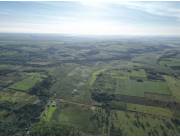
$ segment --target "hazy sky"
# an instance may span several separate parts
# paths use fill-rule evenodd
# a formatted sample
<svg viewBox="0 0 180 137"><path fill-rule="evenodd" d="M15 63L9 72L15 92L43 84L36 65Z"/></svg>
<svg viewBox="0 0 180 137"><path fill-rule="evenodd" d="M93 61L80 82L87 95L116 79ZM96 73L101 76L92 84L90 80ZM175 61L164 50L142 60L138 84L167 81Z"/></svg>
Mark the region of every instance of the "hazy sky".
<svg viewBox="0 0 180 137"><path fill-rule="evenodd" d="M77 34L116 35L180 35L180 2L137 2L133 1L125 2L126 1L121 2L116 0L96 0L98 1L90 0L79 0L75 1L70 1L48 2L41 2L43 1L35 2L0 2L0 32L21 32L44 33L54 33Z"/></svg>

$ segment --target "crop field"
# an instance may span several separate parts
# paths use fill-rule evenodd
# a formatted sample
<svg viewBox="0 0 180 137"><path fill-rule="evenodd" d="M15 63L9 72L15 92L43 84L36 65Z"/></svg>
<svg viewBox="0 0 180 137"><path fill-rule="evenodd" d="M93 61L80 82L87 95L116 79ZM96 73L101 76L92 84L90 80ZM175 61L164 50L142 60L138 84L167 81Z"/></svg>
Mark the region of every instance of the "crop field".
<svg viewBox="0 0 180 137"><path fill-rule="evenodd" d="M135 96L144 97L144 93L146 92L149 93L153 93L170 95L171 93L171 91L170 91L166 81L154 80L148 80L146 74L143 70L139 70L141 71L137 71L123 72L123 71L119 73L119 72L112 71L112 74L110 71L110 74L106 74L106 72L102 73L96 80L96 82L94 86L94 88L98 88L99 90L103 90L103 92L111 93L111 91L115 94L120 94L124 95ZM109 73L108 71L107 73Z"/></svg>
<svg viewBox="0 0 180 137"><path fill-rule="evenodd" d="M5 35L0 35L0 135L98 135L180 135L180 61L180 42L179 38L161 38L157 37L133 38L112 38L114 39L83 37L65 37L59 36L55 37L31 35L15 35L9 36L5 40Z"/></svg>

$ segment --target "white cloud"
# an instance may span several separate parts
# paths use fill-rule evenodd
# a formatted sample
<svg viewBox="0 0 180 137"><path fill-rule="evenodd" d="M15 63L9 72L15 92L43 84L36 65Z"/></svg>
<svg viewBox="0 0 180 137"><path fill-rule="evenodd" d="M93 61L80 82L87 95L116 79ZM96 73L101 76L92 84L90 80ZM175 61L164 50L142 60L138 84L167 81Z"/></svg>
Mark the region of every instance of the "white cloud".
<svg viewBox="0 0 180 137"><path fill-rule="evenodd" d="M170 3L165 1L153 2L135 2L131 1L125 2L117 2L116 0L117 4L119 4L125 6L129 8L135 9L138 10L154 15L169 17L173 17L180 18L180 10L178 7L177 9L174 2ZM180 7L180 3L179 1L179 5Z"/></svg>
<svg viewBox="0 0 180 137"><path fill-rule="evenodd" d="M50 14L46 15L45 13L39 14L29 14L26 19L20 16L19 21L17 18L14 22L9 19L9 22L5 22L1 21L0 24L0 32L25 32L48 33L63 33L70 34L103 35L180 35L180 27L175 26L155 25L144 26L125 21L121 18L117 20L115 19L109 19L101 18L104 14L108 13L109 7L112 3L132 9L141 10L139 11L151 14L155 16L172 17L180 19L180 9L175 8L174 6L167 3L161 2L147 2L149 3L141 2L131 2L112 0L98 0L98 2L94 3L94 0L77 0L84 6L90 8L86 11L79 12L79 11L72 14L68 14L67 16L61 14L61 9L55 14ZM45 7L49 5L50 6L57 6L61 3L45 2L37 2L40 4L45 4ZM143 19L139 21L140 23ZM32 18L27 18L30 17Z"/></svg>

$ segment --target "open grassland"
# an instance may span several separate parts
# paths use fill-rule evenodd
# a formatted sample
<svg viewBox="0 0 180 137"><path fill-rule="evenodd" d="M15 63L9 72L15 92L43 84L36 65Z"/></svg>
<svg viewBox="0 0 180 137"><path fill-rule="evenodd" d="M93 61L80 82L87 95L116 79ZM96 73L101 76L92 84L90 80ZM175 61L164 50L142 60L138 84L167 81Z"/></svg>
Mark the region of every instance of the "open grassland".
<svg viewBox="0 0 180 137"><path fill-rule="evenodd" d="M169 59L165 59L160 61L160 65L169 66L169 67L176 66L180 66L180 60L175 58L167 58Z"/></svg>
<svg viewBox="0 0 180 137"><path fill-rule="evenodd" d="M145 92L157 93L162 94L168 94L169 96L170 92L166 83L164 82L159 82L147 81L139 82L132 80L126 80L128 81L123 81L122 89L119 89L123 91L119 93L121 94L134 96L138 96L143 97Z"/></svg>
<svg viewBox="0 0 180 137"><path fill-rule="evenodd" d="M28 104L32 104L36 102L37 100L38 102L38 98L35 96L27 94L29 93L14 91L7 91L3 92L0 92L0 102L10 102L8 103L23 105L21 104L25 105Z"/></svg>
<svg viewBox="0 0 180 137"><path fill-rule="evenodd" d="M146 74L143 69L138 71L134 70L133 71L127 72L122 71L118 72L117 71L107 72L107 75L106 72L105 72L98 76L99 78L95 81L98 82L94 84L94 88L103 89L103 92L107 92L109 95L112 92L116 94L120 94L124 95L135 96L144 97L144 94L145 92L150 93L154 93L161 94L170 95L171 93L167 84L166 81L155 81L149 80L146 78Z"/></svg>
<svg viewBox="0 0 180 137"><path fill-rule="evenodd" d="M146 73L144 70L145 69L137 69L139 70L134 70L130 71L129 75L128 73L129 77L136 78L145 78L143 79L147 78Z"/></svg>
<svg viewBox="0 0 180 137"><path fill-rule="evenodd" d="M145 53L147 54L142 54L139 56L134 57L132 61L135 62L146 64L152 65L153 63L153 65L156 64L157 58L158 60L159 55L155 53Z"/></svg>
<svg viewBox="0 0 180 137"><path fill-rule="evenodd" d="M59 67L51 72L55 76L57 80L51 89L51 92L54 92L56 97L59 98L70 100L72 100L78 102L90 103L91 101L88 82L91 71L88 67L84 66L85 67L73 64L69 64L64 66ZM69 69L64 69L67 67Z"/></svg>
<svg viewBox="0 0 180 137"><path fill-rule="evenodd" d="M96 108L84 106L77 105L75 104L61 103L59 110L60 113L55 112L55 117L57 118L60 123L67 124L71 125L76 127L88 135L89 134L100 134L98 130L97 124L95 120L92 118L95 116Z"/></svg>
<svg viewBox="0 0 180 137"><path fill-rule="evenodd" d="M178 134L179 130L171 120L166 118L159 118L152 116L147 115L139 113L133 113L121 111L113 111L111 117L112 129L112 134L117 135L119 134L117 133L122 133L118 135L175 135Z"/></svg>
<svg viewBox="0 0 180 137"><path fill-rule="evenodd" d="M172 110L167 109L158 107L149 106L141 105L137 104L127 103L127 110L131 111L140 112L147 114L150 114L155 115L161 117L161 116L170 117L170 118L173 117L173 113Z"/></svg>
<svg viewBox="0 0 180 137"><path fill-rule="evenodd" d="M23 91L26 91L30 89L37 83L41 81L42 79L41 75L37 73L31 73L27 75L26 78L21 81L19 81L16 83L10 86L11 90L12 89Z"/></svg>
<svg viewBox="0 0 180 137"><path fill-rule="evenodd" d="M54 101L50 101L47 105L41 116L41 121L49 122L52 118L54 113L56 110L56 102Z"/></svg>
<svg viewBox="0 0 180 137"><path fill-rule="evenodd" d="M0 64L0 70L8 69L14 67L14 65L2 64Z"/></svg>
<svg viewBox="0 0 180 137"><path fill-rule="evenodd" d="M165 76L165 78L169 87L170 91L171 89L172 95L176 100L176 101L180 102L180 79L174 78L169 76Z"/></svg>

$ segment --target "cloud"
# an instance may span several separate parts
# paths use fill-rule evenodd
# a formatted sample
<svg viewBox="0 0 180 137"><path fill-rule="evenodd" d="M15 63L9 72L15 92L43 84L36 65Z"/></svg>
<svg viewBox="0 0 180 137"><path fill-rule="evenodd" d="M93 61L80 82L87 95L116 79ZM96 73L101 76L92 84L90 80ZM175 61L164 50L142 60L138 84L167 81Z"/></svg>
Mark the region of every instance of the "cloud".
<svg viewBox="0 0 180 137"><path fill-rule="evenodd" d="M159 2L133 2L135 1L122 2L112 1L115 2L117 4L124 6L126 6L128 8L134 9L144 12L154 15L158 16L169 17L174 17L179 19L180 17L180 2L164 2L166 1L162 2L163 1Z"/></svg>
<svg viewBox="0 0 180 137"><path fill-rule="evenodd" d="M180 23L177 25L178 20L180 22L180 8L178 8L180 2L175 3L173 2L142 2L110 0L99 0L96 2L93 0L79 0L75 1L69 0L71 1L49 2L30 2L30 4L25 2L18 2L14 8L10 3L11 7L7 4L6 8L3 8L0 1L1 10L0 8L0 16L1 20L0 25L0 31L7 32L13 31L14 32L26 32L49 33L66 33L77 34L116 35L174 35L180 35ZM7 11L9 7L10 11ZM168 20L170 23L168 24Z"/></svg>

